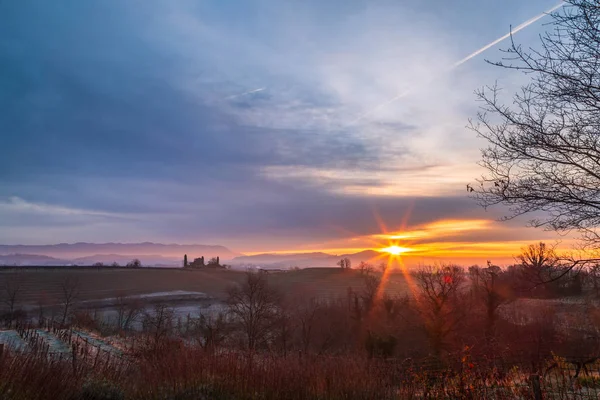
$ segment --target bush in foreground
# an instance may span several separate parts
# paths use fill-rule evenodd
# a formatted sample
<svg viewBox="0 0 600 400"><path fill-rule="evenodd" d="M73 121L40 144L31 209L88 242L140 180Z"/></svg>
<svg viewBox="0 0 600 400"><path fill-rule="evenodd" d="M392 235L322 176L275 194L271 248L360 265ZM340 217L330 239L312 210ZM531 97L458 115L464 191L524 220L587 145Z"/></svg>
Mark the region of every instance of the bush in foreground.
<svg viewBox="0 0 600 400"><path fill-rule="evenodd" d="M66 399L105 400L146 399L152 400L253 399L412 399L417 398L440 399L497 399L534 398L530 375L535 371L524 366L502 366L495 360L474 362L467 353L443 364L416 364L409 361L372 359L355 357L316 357L280 356L243 352L207 352L202 347L172 347L167 351L138 353L127 360L101 360L94 365L79 365L74 368L71 360L52 360L40 355L4 355L0 362L0 398L26 400ZM546 366L538 370L541 391L556 398L596 398L597 379L585 375L573 380L572 372L561 367L550 370Z"/></svg>

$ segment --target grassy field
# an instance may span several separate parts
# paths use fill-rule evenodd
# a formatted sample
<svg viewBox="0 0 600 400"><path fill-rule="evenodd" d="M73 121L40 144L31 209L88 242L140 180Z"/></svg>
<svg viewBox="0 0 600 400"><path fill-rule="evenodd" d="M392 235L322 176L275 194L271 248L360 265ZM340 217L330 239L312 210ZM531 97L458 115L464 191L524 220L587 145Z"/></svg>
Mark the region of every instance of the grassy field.
<svg viewBox="0 0 600 400"><path fill-rule="evenodd" d="M361 275L359 271L353 270L343 270L339 268L308 268L297 271L270 274L269 280L275 287L280 289L283 293L288 294L298 293L304 295L319 297L335 297L347 295L346 294L349 287L356 291L361 291L364 287L364 275ZM394 273L389 276L385 286L385 291L390 294L395 295L401 295L407 293L408 287L405 279L401 273ZM380 276L379 272L374 275Z"/></svg>
<svg viewBox="0 0 600 400"><path fill-rule="evenodd" d="M54 303L61 299L61 284L67 279L73 279L78 282L79 300L93 300L114 297L118 294L133 295L180 290L202 292L217 299L225 299L227 287L244 280L244 272L229 270L196 270L143 268L139 269L109 268L40 268L32 269L28 268L19 271L18 276L21 283L21 290L19 294L19 302L23 304ZM286 294L298 294L321 297L333 297L346 294L348 286L360 291L364 285L364 277L357 271L346 271L335 268L310 268L297 271L271 273L267 276L271 284ZM406 292L406 283L401 274L392 274L387 287L388 292L401 294ZM3 281L15 275L14 269L0 270L0 288Z"/></svg>
<svg viewBox="0 0 600 400"><path fill-rule="evenodd" d="M61 285L67 279L76 280L79 294L78 299L82 301L114 297L119 294L134 295L179 290L203 292L217 298L221 298L228 286L243 279L243 273L225 270L197 271L178 269L163 269L143 268L139 269L111 268L96 269L92 268L40 268L38 269L24 269L19 271L18 278L21 283L20 302L27 304L36 304L39 300L49 304L61 300ZM11 275L15 275L14 270L1 270L0 275L0 282L5 279L11 279Z"/></svg>

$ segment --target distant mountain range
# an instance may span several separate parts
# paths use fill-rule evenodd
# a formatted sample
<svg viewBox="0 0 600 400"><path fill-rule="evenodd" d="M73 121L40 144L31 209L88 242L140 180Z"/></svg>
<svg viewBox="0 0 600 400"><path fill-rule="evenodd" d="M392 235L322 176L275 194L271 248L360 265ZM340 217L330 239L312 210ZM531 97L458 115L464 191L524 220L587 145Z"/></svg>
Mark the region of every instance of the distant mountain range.
<svg viewBox="0 0 600 400"><path fill-rule="evenodd" d="M17 266L26 265L55 266L66 265L70 265L72 262L68 260L64 260L52 257L42 255L26 254L9 254L7 255L0 255L0 265L19 265Z"/></svg>
<svg viewBox="0 0 600 400"><path fill-rule="evenodd" d="M181 266L182 260L154 255L121 255L117 254L107 255L95 255L70 259L66 258L57 258L43 255L27 254L10 254L6 255L0 255L0 265L9 266L75 266L90 266L97 263L101 263L108 266L114 263L124 266L131 261L138 258L144 266L155 266L176 267Z"/></svg>
<svg viewBox="0 0 600 400"><path fill-rule="evenodd" d="M302 253L286 254L266 253L247 256L246 255L237 257L232 260L233 263L262 263L264 264L293 261L301 259L309 259L314 260L325 259L331 257L332 255L327 253L319 252L315 252L311 253Z"/></svg>
<svg viewBox="0 0 600 400"><path fill-rule="evenodd" d="M369 262L376 264L380 262L378 258L381 254L376 251L370 250L349 254L335 255L322 252L283 254L266 253L247 256L233 251L223 246L165 244L147 243L106 243L102 244L84 243L45 245L0 245L0 265L13 265L62 266L73 265L88 266L96 263L125 265L134 259L139 259L146 266L160 266L175 267L182 266L183 257L186 253L190 262L197 257L203 256L207 259L218 256L224 262L236 268L257 267L270 269L277 268L335 267L340 258L349 258L354 267L362 261Z"/></svg>
<svg viewBox="0 0 600 400"><path fill-rule="evenodd" d="M0 245L0 265L34 265L47 266L70 265L90 265L100 262L106 264L118 263L124 265L136 258L140 260L143 265L155 266L178 266L182 265L184 254L191 260L203 256L207 259L218 256L223 260L235 258L241 254L219 245L193 245L165 244L145 242L146 243L105 243L101 244L89 243L76 243L70 244L64 243L52 245Z"/></svg>
<svg viewBox="0 0 600 400"><path fill-rule="evenodd" d="M235 258L228 263L235 267L249 267L251 266L265 268L290 268L297 267L301 268L312 267L336 267L338 261L343 258L349 258L353 266L357 266L361 261L377 264L385 260L379 257L382 253L372 250L366 250L357 253L334 255L322 252L308 253L284 254L272 254L270 253L247 256L240 256Z"/></svg>

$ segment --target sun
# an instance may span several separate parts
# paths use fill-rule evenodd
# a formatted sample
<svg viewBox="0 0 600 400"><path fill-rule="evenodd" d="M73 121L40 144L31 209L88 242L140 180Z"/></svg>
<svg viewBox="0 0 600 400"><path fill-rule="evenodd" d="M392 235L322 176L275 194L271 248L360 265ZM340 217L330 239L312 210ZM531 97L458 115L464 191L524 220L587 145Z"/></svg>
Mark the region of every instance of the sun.
<svg viewBox="0 0 600 400"><path fill-rule="evenodd" d="M408 248L402 247L395 245L391 245L391 246L384 248L380 249L381 252L385 252L388 253L392 255L399 255L406 252L410 251Z"/></svg>

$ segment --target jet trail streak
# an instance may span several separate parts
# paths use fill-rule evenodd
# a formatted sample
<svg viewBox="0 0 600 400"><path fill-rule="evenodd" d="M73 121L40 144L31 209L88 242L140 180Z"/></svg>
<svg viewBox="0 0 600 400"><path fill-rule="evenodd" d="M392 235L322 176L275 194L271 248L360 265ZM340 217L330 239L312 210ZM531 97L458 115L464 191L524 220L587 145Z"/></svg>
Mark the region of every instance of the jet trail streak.
<svg viewBox="0 0 600 400"><path fill-rule="evenodd" d="M263 88L260 88L249 91L243 93L230 96L225 98L224 100L227 100L243 96L254 93L262 91L266 89L266 87L261 87Z"/></svg>
<svg viewBox="0 0 600 400"><path fill-rule="evenodd" d="M443 72L448 72L484 52L490 48L510 37L511 35L516 33L534 23L548 14L556 10L564 5L564 2L561 3L542 13L530 19L519 25L508 33L502 36L479 49L462 59L458 61ZM350 123L352 125L369 116L388 105L411 93L416 88L414 86L405 90L394 97L378 105L372 109L362 114ZM438 77L435 76L418 86L429 83Z"/></svg>
<svg viewBox="0 0 600 400"><path fill-rule="evenodd" d="M510 37L511 34L514 34L534 23L548 14L556 10L564 5L562 1L561 3L553 7L545 12L538 15L521 24L516 27L510 32L506 34L481 48L459 61L454 64L451 69L459 66L476 56L506 39Z"/></svg>

